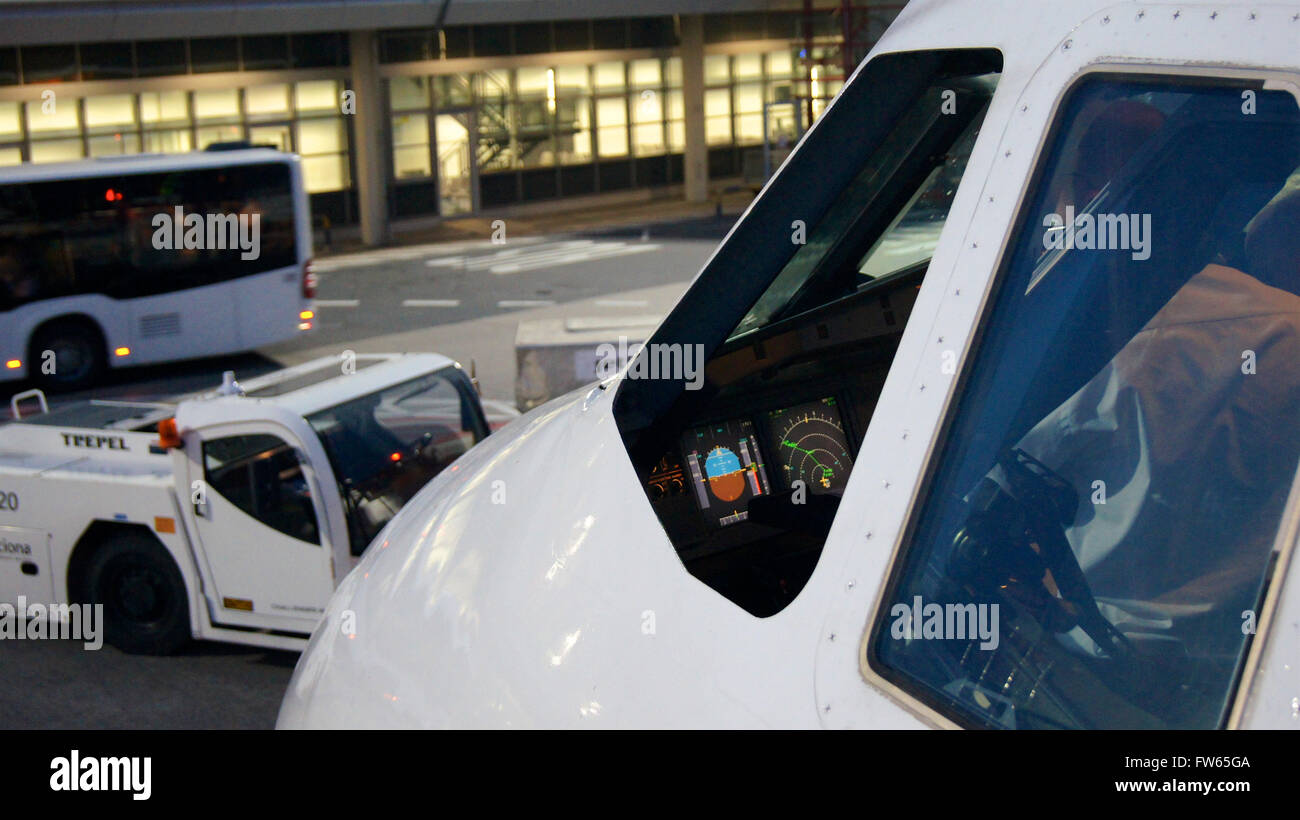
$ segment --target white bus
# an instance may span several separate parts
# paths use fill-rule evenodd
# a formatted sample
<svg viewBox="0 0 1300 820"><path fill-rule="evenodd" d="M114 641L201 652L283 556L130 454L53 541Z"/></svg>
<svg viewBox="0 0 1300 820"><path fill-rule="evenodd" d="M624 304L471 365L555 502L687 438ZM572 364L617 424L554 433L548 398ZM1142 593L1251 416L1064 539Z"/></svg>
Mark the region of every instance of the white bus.
<svg viewBox="0 0 1300 820"><path fill-rule="evenodd" d="M2 169L0 184L0 380L29 378L46 389L68 389L93 383L107 368L157 363L245 351L289 338L313 327L310 212L298 157L269 149L251 148L175 155L144 155Z"/></svg>

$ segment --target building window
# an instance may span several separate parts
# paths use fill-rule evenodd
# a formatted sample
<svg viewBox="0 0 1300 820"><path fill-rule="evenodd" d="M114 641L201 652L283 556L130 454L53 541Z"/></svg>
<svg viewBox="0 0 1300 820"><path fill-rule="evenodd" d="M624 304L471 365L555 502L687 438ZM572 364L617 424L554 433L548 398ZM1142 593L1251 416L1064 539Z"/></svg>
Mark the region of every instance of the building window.
<svg viewBox="0 0 1300 820"><path fill-rule="evenodd" d="M295 107L298 112L338 111L342 102L338 82L334 80L312 80L295 83Z"/></svg>
<svg viewBox="0 0 1300 820"><path fill-rule="evenodd" d="M133 44L129 42L118 42L114 43L88 43L79 46L82 80L92 80L129 78L134 75L134 65Z"/></svg>
<svg viewBox="0 0 1300 820"><path fill-rule="evenodd" d="M664 98L660 91L652 89L645 89L631 99L633 125L632 130L633 153L638 156L658 155L665 152L664 115Z"/></svg>
<svg viewBox="0 0 1300 820"><path fill-rule="evenodd" d="M684 122L684 103L683 92L679 89L673 89L665 92L666 104L668 149L670 153L680 153L685 151Z"/></svg>
<svg viewBox="0 0 1300 820"><path fill-rule="evenodd" d="M394 77L389 80L389 98L391 111L399 111L428 108L430 103L428 80L424 77Z"/></svg>
<svg viewBox="0 0 1300 820"><path fill-rule="evenodd" d="M730 58L725 55L706 55L704 59L704 80L707 85L724 85L729 83L731 79L730 68Z"/></svg>
<svg viewBox="0 0 1300 820"><path fill-rule="evenodd" d="M443 109L471 105L472 101L471 82L469 75L458 74L435 77L434 85L438 108Z"/></svg>
<svg viewBox="0 0 1300 820"><path fill-rule="evenodd" d="M191 151L193 146L190 122L188 93L181 91L166 91L162 92L144 92L139 95L140 120L144 128L143 139L143 149L148 152L171 153Z"/></svg>
<svg viewBox="0 0 1300 820"><path fill-rule="evenodd" d="M42 46L26 46L21 49L23 71L25 82L34 83L56 81L73 81L78 79L76 48L71 45L44 45Z"/></svg>
<svg viewBox="0 0 1300 820"><path fill-rule="evenodd" d="M351 187L348 159L348 142L343 117L331 116L302 119L296 123L297 133L296 137L297 149L302 159L305 187L309 193L318 193L345 189Z"/></svg>
<svg viewBox="0 0 1300 820"><path fill-rule="evenodd" d="M730 89L726 88L706 90L704 97L705 107L705 121L706 141L708 145L730 144L732 140L730 97Z"/></svg>
<svg viewBox="0 0 1300 820"><path fill-rule="evenodd" d="M399 179L428 177L432 175L432 167L429 142L429 122L428 115L423 113L396 114L392 118L394 176Z"/></svg>
<svg viewBox="0 0 1300 820"><path fill-rule="evenodd" d="M627 112L627 101L624 96L597 99L596 105L597 141L599 158L625 157L628 153Z"/></svg>
<svg viewBox="0 0 1300 820"><path fill-rule="evenodd" d="M239 121L240 111L238 89L206 89L193 92L193 108L196 125L197 148L202 149L214 143L237 141L244 139L243 128Z"/></svg>
<svg viewBox="0 0 1300 820"><path fill-rule="evenodd" d="M590 25L588 21L580 20L576 21L556 21L553 28L555 49L558 52L586 50L591 49Z"/></svg>
<svg viewBox="0 0 1300 820"><path fill-rule="evenodd" d="M601 92L621 92L626 88L625 63L621 61L614 61L595 64L594 69L595 88Z"/></svg>
<svg viewBox="0 0 1300 820"><path fill-rule="evenodd" d="M514 53L521 54L547 53L552 51L550 23L536 23L518 24L514 26Z"/></svg>
<svg viewBox="0 0 1300 820"><path fill-rule="evenodd" d="M767 75L769 79L782 79L792 77L794 73L793 56L791 52L786 50L770 52L766 55Z"/></svg>
<svg viewBox="0 0 1300 820"><path fill-rule="evenodd" d="M136 52L137 74L141 77L183 74L187 72L187 43L183 40L155 40L136 42Z"/></svg>
<svg viewBox="0 0 1300 820"><path fill-rule="evenodd" d="M190 40L191 69L196 73L237 71L239 67L239 50L237 37L220 37L218 38L199 38Z"/></svg>
<svg viewBox="0 0 1300 820"><path fill-rule="evenodd" d="M22 125L20 115L20 104L16 102L0 102L0 142L16 141L22 139Z"/></svg>
<svg viewBox="0 0 1300 820"><path fill-rule="evenodd" d="M56 96L50 98L48 106L44 101L32 101L25 103L25 107L28 133L35 139L62 136L80 136L80 120L79 101L75 99L61 99Z"/></svg>
<svg viewBox="0 0 1300 820"><path fill-rule="evenodd" d="M622 19L599 19L592 21L593 47L599 50L619 50L627 48L627 22Z"/></svg>
<svg viewBox="0 0 1300 820"><path fill-rule="evenodd" d="M288 38L284 35L270 35L266 36L253 36L241 38L241 46L243 67L245 71L262 70L276 70L288 68L289 60Z"/></svg>
<svg viewBox="0 0 1300 820"><path fill-rule="evenodd" d="M489 56L509 56L512 52L511 31L509 25L488 25L486 26L474 26L473 31L473 42L474 56L478 57Z"/></svg>
<svg viewBox="0 0 1300 820"><path fill-rule="evenodd" d="M573 164L590 162L593 156L592 147L592 134L591 101L589 97L562 98L557 101L556 129L557 159L562 164Z"/></svg>
<svg viewBox="0 0 1300 820"><path fill-rule="evenodd" d="M245 88L245 111L250 119L284 119L290 117L289 90L288 84L275 84Z"/></svg>
<svg viewBox="0 0 1300 820"><path fill-rule="evenodd" d="M749 80L761 78L762 74L762 54L744 54L735 56L732 63L732 74L734 80Z"/></svg>
<svg viewBox="0 0 1300 820"><path fill-rule="evenodd" d="M72 139L64 139L33 141L31 145L31 163L42 163L71 161L83 158L83 146L80 137Z"/></svg>
<svg viewBox="0 0 1300 820"><path fill-rule="evenodd" d="M763 86L761 82L755 82L735 85L735 144L746 144L761 143L763 138Z"/></svg>
<svg viewBox="0 0 1300 820"><path fill-rule="evenodd" d="M89 156L111 156L138 153L140 148L136 116L136 100L134 94L115 94L85 98L85 123L88 136L87 147Z"/></svg>
<svg viewBox="0 0 1300 820"><path fill-rule="evenodd" d="M343 35L336 32L318 34L294 34L291 39L291 63L294 68L333 67L347 64L347 44Z"/></svg>
<svg viewBox="0 0 1300 820"><path fill-rule="evenodd" d="M11 85L18 84L20 80L18 66L18 53L16 48L0 48L0 85Z"/></svg>

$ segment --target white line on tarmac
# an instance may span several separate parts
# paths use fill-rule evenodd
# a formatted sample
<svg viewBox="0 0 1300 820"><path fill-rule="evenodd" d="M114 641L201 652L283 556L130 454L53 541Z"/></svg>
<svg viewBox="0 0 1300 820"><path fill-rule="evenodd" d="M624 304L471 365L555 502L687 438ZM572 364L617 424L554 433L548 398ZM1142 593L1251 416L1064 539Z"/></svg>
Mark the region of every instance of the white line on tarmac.
<svg viewBox="0 0 1300 820"><path fill-rule="evenodd" d="M548 306L556 304L553 300L503 300L497 302L497 306L501 308L508 308L531 307Z"/></svg>
<svg viewBox="0 0 1300 820"><path fill-rule="evenodd" d="M330 300L322 300L318 299L313 301L316 307L343 308L355 308L360 304L360 300L354 299Z"/></svg>
<svg viewBox="0 0 1300 820"><path fill-rule="evenodd" d="M460 304L460 300L441 299L407 299L402 302L402 307L458 307Z"/></svg>
<svg viewBox="0 0 1300 820"><path fill-rule="evenodd" d="M594 303L598 306L607 307L643 307L648 305L648 301L644 300L599 299Z"/></svg>

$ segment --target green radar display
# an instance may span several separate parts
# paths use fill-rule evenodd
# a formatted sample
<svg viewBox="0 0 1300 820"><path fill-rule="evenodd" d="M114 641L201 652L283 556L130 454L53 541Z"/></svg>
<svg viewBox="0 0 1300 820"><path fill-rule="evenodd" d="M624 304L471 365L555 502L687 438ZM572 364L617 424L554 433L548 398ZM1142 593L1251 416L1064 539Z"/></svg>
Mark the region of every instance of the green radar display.
<svg viewBox="0 0 1300 820"><path fill-rule="evenodd" d="M826 398L820 400L769 412L767 424L772 462L778 465L785 487L794 487L794 481L801 481L808 491L814 493L842 493L853 463L844 427L835 399Z"/></svg>

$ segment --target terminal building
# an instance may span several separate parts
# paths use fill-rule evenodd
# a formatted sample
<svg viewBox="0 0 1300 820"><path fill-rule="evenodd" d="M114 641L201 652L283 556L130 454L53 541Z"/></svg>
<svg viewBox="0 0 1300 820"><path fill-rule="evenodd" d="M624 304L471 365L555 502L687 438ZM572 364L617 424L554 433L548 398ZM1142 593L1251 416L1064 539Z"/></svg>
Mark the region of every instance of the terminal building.
<svg viewBox="0 0 1300 820"><path fill-rule="evenodd" d="M301 0L297 2L163 0L11 0L0 5L0 166L150 152L183 152L236 142L269 145L301 155L316 221L357 228L367 244L382 243L398 228L461 215L496 213L523 203L608 197L646 190L702 202L718 183L752 177L763 169L764 146L787 146L823 110L850 70L899 11L899 5L769 0L628 0L618 3L500 0Z"/></svg>

